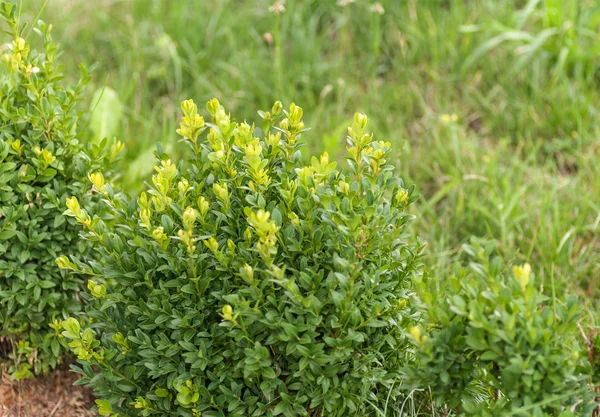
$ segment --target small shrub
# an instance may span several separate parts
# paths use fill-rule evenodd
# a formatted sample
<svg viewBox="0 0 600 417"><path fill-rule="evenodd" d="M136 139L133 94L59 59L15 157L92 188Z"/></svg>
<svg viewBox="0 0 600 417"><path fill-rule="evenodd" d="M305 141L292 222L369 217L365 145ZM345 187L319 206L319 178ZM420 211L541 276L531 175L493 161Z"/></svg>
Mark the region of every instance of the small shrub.
<svg viewBox="0 0 600 417"><path fill-rule="evenodd" d="M446 406L462 415L501 416L589 416L594 407L588 387L589 364L581 354L582 350L577 322L581 319L581 302L575 297L566 297L566 301L553 300L541 294L534 285L534 277L528 264L515 267L512 274L508 273L500 258L493 256L494 244L481 245L465 246L466 253L477 260L466 268L458 267L455 276L450 279L448 292L435 298L422 284L420 292L428 315L423 327L416 327L411 330L417 354L417 364L409 372L412 382L422 387L428 387L439 406Z"/></svg>
<svg viewBox="0 0 600 417"><path fill-rule="evenodd" d="M64 323L64 333L83 365L81 383L91 385L99 397L100 413L114 415L215 416L321 416L372 415L388 396L394 401L400 391L394 387L410 343L406 330L410 325L407 286L420 265L418 245L409 244L404 225L411 217L405 210L413 198L389 163L390 143L376 142L366 130L367 116L357 114L349 131L349 174L340 172L326 154L312 158L309 166L301 165L302 108L292 104L286 112L278 101L270 112L258 112L265 119L260 130L248 124L233 122L215 98L207 104L213 122L206 124L192 101L184 102L180 133L193 151L188 163L173 164L160 149L151 187L134 200L106 193L115 227L109 228L96 217L84 234L101 256L95 263L60 257L61 266L90 276L89 316L92 324L83 327L75 318ZM74 199L66 213L79 219L81 209ZM97 366L101 373L95 374L90 365ZM199 136L207 129L204 141Z"/></svg>
<svg viewBox="0 0 600 417"><path fill-rule="evenodd" d="M1 3L0 13L8 24L13 40L2 56L0 75L0 335L11 341L12 357L10 370L14 378L22 378L54 367L65 349L59 342L60 321L80 309L80 292L82 280L57 269L55 258L61 253L85 255L89 246L78 238L79 225L72 219L65 218L62 214L67 197L74 195L85 201L90 211L94 211L87 173L99 169L103 156L98 147L91 157L84 152L77 130L78 118L74 108L89 77L83 69L81 81L73 87L62 86L60 68L55 64L60 50L50 37L51 27L42 22L33 30L40 35L43 42L43 51L35 51L24 38L15 19L16 7L9 3Z"/></svg>

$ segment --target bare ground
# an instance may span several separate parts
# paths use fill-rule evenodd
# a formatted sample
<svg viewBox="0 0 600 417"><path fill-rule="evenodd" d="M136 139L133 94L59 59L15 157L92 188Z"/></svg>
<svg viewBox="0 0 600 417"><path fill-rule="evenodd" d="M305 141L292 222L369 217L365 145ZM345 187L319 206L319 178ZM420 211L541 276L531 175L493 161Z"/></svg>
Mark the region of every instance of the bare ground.
<svg viewBox="0 0 600 417"><path fill-rule="evenodd" d="M0 417L89 417L97 415L91 410L94 398L89 390L84 387L71 385L79 378L65 366L47 375L24 381L11 381L7 372L0 370Z"/></svg>

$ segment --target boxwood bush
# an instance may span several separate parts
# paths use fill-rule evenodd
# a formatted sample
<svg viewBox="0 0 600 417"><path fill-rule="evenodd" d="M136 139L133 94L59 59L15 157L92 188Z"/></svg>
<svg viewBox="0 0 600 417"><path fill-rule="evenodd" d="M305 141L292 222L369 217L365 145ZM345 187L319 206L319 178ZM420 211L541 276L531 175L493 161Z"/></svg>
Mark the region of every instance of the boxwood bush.
<svg viewBox="0 0 600 417"><path fill-rule="evenodd" d="M469 267L458 266L454 276L449 279L449 288L442 294L436 294L423 284L418 285L426 316L424 324L411 330L416 350L417 362L409 371L410 379L417 387L428 387L438 406L446 407L459 415L533 417L556 416L589 416L598 405L592 401L591 369L586 346L582 344L578 323L582 318L581 300L573 296L553 299L543 295L535 284L534 275L529 264L515 266L511 272L496 253L494 242L474 242L464 248L469 257Z"/></svg>
<svg viewBox="0 0 600 417"><path fill-rule="evenodd" d="M110 228L98 217L90 219L77 199L70 200L67 214L88 226L83 235L100 255L98 261L83 262L76 257L59 257L60 267L88 276L90 325L73 318L64 323L64 334L84 366L74 368L83 375L80 383L93 386L101 413L116 416L152 415L173 416L328 416L371 415L387 400L392 402L400 395L397 382L410 343L411 310L407 302L410 279L420 269L420 245L406 234L407 208L414 198L389 163L390 143L372 140L366 115L356 114L348 135L348 173L340 171L326 153L303 165L301 136L305 131L302 108L292 104L286 112L278 101L269 112L261 112L261 127L234 122L215 98L207 103L210 121L205 121L192 101L185 101L179 133L191 148L189 161L174 163L159 149L155 176L147 190L134 199L110 193L104 195L114 223Z"/></svg>
<svg viewBox="0 0 600 417"><path fill-rule="evenodd" d="M73 86L64 86L60 68L56 63L59 53L57 45L52 42L50 26L40 22L33 30L40 36L43 49L37 52L23 37L23 30L15 19L16 7L9 3L0 3L0 13L8 25L12 41L4 50L0 67L0 336L9 354L0 358L0 362L9 362L13 378L22 378L55 366L65 349L60 343L60 321L79 310L82 279L59 270L54 259L62 253L84 255L88 252L88 245L77 237L80 226L75 221L62 215L67 197L74 195L85 201L90 211L94 211L93 196L89 191L92 185L87 177L89 171L99 180L97 172L111 148L104 152L99 147L86 154L78 133L78 119L75 106L89 77L83 68L80 82ZM113 154L118 150L117 146L112 148Z"/></svg>

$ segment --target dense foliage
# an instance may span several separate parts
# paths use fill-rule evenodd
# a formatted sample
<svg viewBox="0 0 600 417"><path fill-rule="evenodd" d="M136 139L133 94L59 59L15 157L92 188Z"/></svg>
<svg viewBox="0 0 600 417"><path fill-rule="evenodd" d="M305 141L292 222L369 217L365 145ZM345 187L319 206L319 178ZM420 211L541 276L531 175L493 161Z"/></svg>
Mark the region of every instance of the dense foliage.
<svg viewBox="0 0 600 417"><path fill-rule="evenodd" d="M450 287L440 298L434 297L429 289L420 284L421 293L428 315L425 323L426 331L416 326L411 331L417 352L417 365L411 369L412 382L420 386L427 386L440 406L444 405L465 415L498 416L577 416L590 415L596 404L592 402L588 380L591 371L586 347L581 345L578 324L582 318L581 300L570 295L563 301L552 300L542 295L536 287L530 265L516 266L510 275L500 257L494 256L494 245L490 243L483 245L476 242L475 246L464 246L471 259L470 268L459 267L449 283Z"/></svg>
<svg viewBox="0 0 600 417"><path fill-rule="evenodd" d="M15 19L16 7L9 3L1 3L0 12L9 27L12 40L2 56L0 72L0 336L9 343L9 357L0 360L9 360L13 377L20 378L54 367L65 349L59 344L60 321L79 310L82 279L59 270L54 261L60 253L86 255L89 246L77 238L80 225L62 215L67 197L74 195L87 202L88 209L93 210L88 173L98 169L105 155L98 148L89 154L85 153L78 134L78 117L74 108L89 77L83 68L80 82L73 86L65 86L62 82L61 68L55 63L60 51L50 36L51 26L40 22L34 30L41 38L44 48L40 51L33 49L23 37L23 28L19 27ZM118 150L118 146L112 149L113 154Z"/></svg>
<svg viewBox="0 0 600 417"><path fill-rule="evenodd" d="M82 326L74 318L65 323L65 335L84 366L82 383L90 384L101 398L101 412L113 415L226 416L338 416L375 414L373 408L400 394L395 384L405 360L410 309L406 302L411 276L419 269L419 247L405 234L405 224L411 217L405 210L413 198L388 161L390 143L372 140L366 115L356 114L348 135L348 174L341 173L325 153L305 167L301 163L302 108L292 104L287 112L278 101L269 112L259 112L263 119L262 129L233 121L215 98L207 103L212 123L206 123L191 100L181 104L184 115L178 132L191 147L190 163L174 165L160 149L151 187L133 200L107 192L105 196L115 222L109 229L101 219L88 217L75 198L69 201L67 214L86 225L85 238L93 242L101 257L92 263L60 257L60 266L89 276L90 299L88 313L93 324ZM89 365L96 365L101 372L97 376Z"/></svg>
<svg viewBox="0 0 600 417"><path fill-rule="evenodd" d="M92 385L100 395L98 410L102 415L363 415L383 417L416 416L590 416L600 388L600 340L598 268L600 167L597 128L600 9L594 0L480 2L354 1L192 2L153 1L105 2L26 0L14 8L1 4L14 43L0 46L5 64L0 65L0 356L10 340L14 378L52 367L68 342L81 360L82 383ZM428 241L427 275L415 274L420 247L401 235L377 233L391 224L403 225L406 205L413 199L394 184L383 184L393 157L388 144L369 142L362 155L366 170L335 171L350 108L366 109L376 130L404 141L402 172L421 186L424 202L415 207L417 233ZM303 168L298 141L304 127L297 106L285 113L279 104L265 114L261 128L232 122L216 101L209 104L212 124L204 122L191 101L183 105L182 144L176 146L171 126L180 110L168 97L223 97L241 120L280 97L311 104L309 124L320 127L309 148L330 151ZM13 19L43 14L61 23L58 33L69 51L63 63L100 61L95 94L84 97L81 86L63 89L48 26L38 25L44 51L32 51L37 38ZM118 149L103 144L84 153L78 123L95 141L120 134L130 151L121 186L146 193L132 199L114 193L101 174L100 159ZM359 114L351 131L350 162L355 161L365 119ZM83 97L90 107L82 122L76 121L72 103ZM159 146L157 173L149 187L140 179L153 173L155 143ZM61 252L59 267L77 271L72 277L59 273L50 260ZM79 311L79 289L87 285L81 296L91 303L87 316ZM460 249L472 235L496 240L494 244L476 240ZM169 160L182 160L189 144L194 156L174 166ZM361 191L388 188L386 196ZM96 208L96 199L104 199L108 210ZM49 201L46 187L61 193ZM44 93L40 101L30 83ZM415 283L419 297L410 296ZM68 205L67 217L57 216Z"/></svg>

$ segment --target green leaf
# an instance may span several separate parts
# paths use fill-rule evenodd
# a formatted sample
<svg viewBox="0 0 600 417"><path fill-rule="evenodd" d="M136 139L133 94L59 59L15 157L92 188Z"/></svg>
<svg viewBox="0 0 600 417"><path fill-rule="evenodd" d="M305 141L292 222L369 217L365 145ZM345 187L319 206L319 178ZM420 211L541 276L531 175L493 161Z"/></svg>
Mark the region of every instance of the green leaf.
<svg viewBox="0 0 600 417"><path fill-rule="evenodd" d="M78 321L74 318L71 317L64 321L63 320L62 326L65 330L66 331L62 333L67 337L68 337L72 339L78 338L80 333L80 325Z"/></svg>
<svg viewBox="0 0 600 417"><path fill-rule="evenodd" d="M24 264L30 257L30 252L27 250L22 250L19 256L19 259L22 264Z"/></svg>
<svg viewBox="0 0 600 417"><path fill-rule="evenodd" d="M66 220L66 216L62 214L57 214L54 219L53 227L56 229L57 228L64 224Z"/></svg>
<svg viewBox="0 0 600 417"><path fill-rule="evenodd" d="M113 411L112 406L109 401L102 399L96 399L95 402L98 408L98 410L99 414L103 416L111 414Z"/></svg>
<svg viewBox="0 0 600 417"><path fill-rule="evenodd" d="M7 240L11 238L16 235L16 230L3 230L5 231L0 231L0 240Z"/></svg>
<svg viewBox="0 0 600 417"><path fill-rule="evenodd" d="M177 396L177 401L182 405L189 405L191 402L191 396L189 393L189 389L185 387L183 387L180 392Z"/></svg>
<svg viewBox="0 0 600 417"><path fill-rule="evenodd" d="M269 379L275 379L276 377L276 375L273 369L271 368L263 368L262 373L263 377Z"/></svg>
<svg viewBox="0 0 600 417"><path fill-rule="evenodd" d="M92 108L90 110L92 115L90 121L90 128L94 135L94 141L98 143L105 138L111 139L117 133L123 113L123 105L117 93L112 89L107 86L96 91L93 96L91 103Z"/></svg>
<svg viewBox="0 0 600 417"><path fill-rule="evenodd" d="M169 391L167 389L161 388L159 388L155 390L155 393L158 397L165 398L169 395Z"/></svg>
<svg viewBox="0 0 600 417"><path fill-rule="evenodd" d="M55 357L58 357L60 352L60 347L59 343L57 339L53 339L51 343L51 349Z"/></svg>

